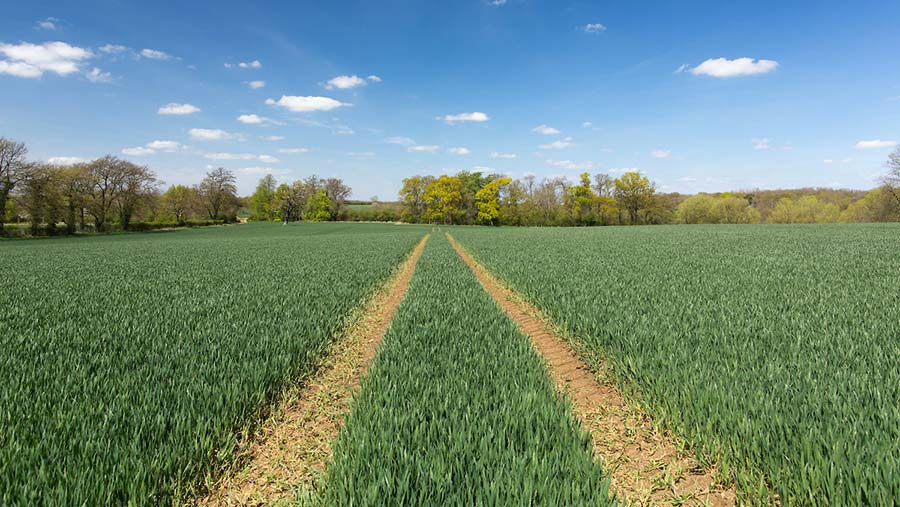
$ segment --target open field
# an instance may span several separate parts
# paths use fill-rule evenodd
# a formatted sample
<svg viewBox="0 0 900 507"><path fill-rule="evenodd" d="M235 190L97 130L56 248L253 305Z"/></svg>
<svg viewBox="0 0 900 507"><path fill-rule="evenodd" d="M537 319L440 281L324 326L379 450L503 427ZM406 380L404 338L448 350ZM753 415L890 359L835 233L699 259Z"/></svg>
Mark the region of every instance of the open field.
<svg viewBox="0 0 900 507"><path fill-rule="evenodd" d="M596 364L606 358L621 385L657 420L680 435L704 457L719 457L719 467L733 474L743 501L771 499L776 494L785 505L805 504L832 505L890 504L900 499L900 372L895 365L900 354L900 300L898 296L900 229L895 225L855 225L851 226L744 226L576 229L454 229L453 234L475 257L548 314Z"/></svg>
<svg viewBox="0 0 900 507"><path fill-rule="evenodd" d="M322 474L312 491L315 501L329 505L612 504L625 498L646 505L704 505L712 493L740 504L779 502L783 505L882 505L900 502L900 319L900 227L895 225L630 227L626 228L473 228L341 223L256 224L144 234L15 241L0 244L0 297L0 498L2 505L149 505L193 503L209 483L242 487L242 498L264 498L252 485L270 480L268 472L227 481L249 439L255 449L280 449L305 440L277 437L315 430L316 449L284 450L298 456L293 476L277 486L279 496L308 489L301 483ZM537 308L573 347L562 354L532 342L547 334L542 325L509 318L447 241L446 230L487 271ZM288 388L300 395L309 377L337 380L327 402L296 399L307 412L324 416L322 428L304 428L305 414L286 433L265 417ZM369 370L358 380L374 348L341 341L362 310L391 314L365 333L382 340ZM602 454L615 430L639 435L626 450L632 463L608 461ZM391 296L397 314L373 295L402 263L408 286ZM663 456L679 466L677 477L626 477L638 463L663 471ZM319 365L353 349L358 357L331 375ZM584 400L617 400L609 411L586 412ZM429 232L419 263L404 261ZM680 495L702 478L701 494Z"/></svg>
<svg viewBox="0 0 900 507"><path fill-rule="evenodd" d="M277 392L311 372L353 310L382 279L386 278L424 233L413 227L303 224L295 226L258 225L125 236L9 242L0 246L0 270L8 274L0 283L0 451L0 504L160 504L179 499L211 468L230 458L239 432L257 418Z"/></svg>
<svg viewBox="0 0 900 507"><path fill-rule="evenodd" d="M556 393L539 358L528 341L491 300L442 234L434 234L425 250L408 292L347 420L345 429L334 445L334 463L329 469L326 487L327 504L331 505L609 505L607 484L598 465L591 459L590 440L574 419L568 402Z"/></svg>

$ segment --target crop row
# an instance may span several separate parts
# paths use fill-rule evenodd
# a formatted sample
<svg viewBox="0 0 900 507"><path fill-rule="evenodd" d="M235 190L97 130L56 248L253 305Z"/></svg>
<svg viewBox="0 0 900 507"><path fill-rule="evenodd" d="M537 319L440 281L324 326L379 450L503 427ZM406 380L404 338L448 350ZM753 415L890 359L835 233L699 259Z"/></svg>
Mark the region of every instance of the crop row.
<svg viewBox="0 0 900 507"><path fill-rule="evenodd" d="M13 242L0 246L0 378L0 505L140 505L178 502L208 471L231 458L239 431L247 427L287 383L297 381L312 370L355 308L392 270L422 236L422 230L389 226L325 227L316 224L286 227L266 225L129 236Z"/></svg>
<svg viewBox="0 0 900 507"><path fill-rule="evenodd" d="M708 226L574 230L570 229L460 230L453 233L477 258L542 309L584 347L593 360L608 359L622 385L636 393L648 411L688 440L705 457L718 457L721 469L734 475L742 500L766 502L777 494L782 505L887 505L900 503L900 309L900 227L892 225L851 225L839 226Z"/></svg>
<svg viewBox="0 0 900 507"><path fill-rule="evenodd" d="M328 467L324 501L330 505L604 505L612 503L607 483L598 464L592 461L590 439L574 418L568 401L556 392L541 361L527 339L493 302L442 234L436 232L425 248L405 299L395 317L334 447L333 463Z"/></svg>

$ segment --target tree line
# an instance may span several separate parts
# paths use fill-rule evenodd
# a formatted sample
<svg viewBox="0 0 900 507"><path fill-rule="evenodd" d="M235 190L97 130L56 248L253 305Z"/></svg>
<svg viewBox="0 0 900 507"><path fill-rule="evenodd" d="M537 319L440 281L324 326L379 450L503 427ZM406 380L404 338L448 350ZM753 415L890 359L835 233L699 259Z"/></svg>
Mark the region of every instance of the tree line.
<svg viewBox="0 0 900 507"><path fill-rule="evenodd" d="M761 190L690 195L658 192L655 183L636 171L627 172L616 178L604 173L581 173L576 183L563 178L546 178L539 182L532 175L516 180L501 175L462 171L455 175L415 176L404 179L393 216L377 205L369 213L368 220L394 219L406 222L454 224L557 226L664 224L684 223L691 224L810 223L900 221L900 148L890 155L887 165L889 171L878 188L868 191L810 188L787 190Z"/></svg>
<svg viewBox="0 0 900 507"><path fill-rule="evenodd" d="M0 137L0 235L48 235L143 230L173 226L221 224L236 221L236 213L242 201L237 195L235 177L230 171L220 168L211 171L195 186L174 185L162 193L162 183L149 168L110 155L87 162L63 166L31 161L27 157L28 151L25 144ZM18 224L26 224L25 230Z"/></svg>

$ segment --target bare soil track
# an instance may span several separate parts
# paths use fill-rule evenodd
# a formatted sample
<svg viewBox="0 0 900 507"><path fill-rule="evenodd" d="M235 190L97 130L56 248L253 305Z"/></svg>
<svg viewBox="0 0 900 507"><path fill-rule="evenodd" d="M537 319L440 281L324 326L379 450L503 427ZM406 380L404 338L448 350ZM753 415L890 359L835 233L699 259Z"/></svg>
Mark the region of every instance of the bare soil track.
<svg viewBox="0 0 900 507"><path fill-rule="evenodd" d="M719 483L715 469L704 470L669 437L653 429L648 418L638 410L631 408L602 369L593 373L561 335L557 334L540 311L498 280L476 261L447 233L448 239L496 302L531 339L536 349L547 361L551 375L559 388L571 398L577 416L593 437L594 451L605 470L611 472L612 488L631 505L697 505L723 507L736 505L734 486Z"/></svg>
<svg viewBox="0 0 900 507"><path fill-rule="evenodd" d="M265 423L247 449L243 467L225 477L214 486L208 496L197 501L199 505L247 506L292 504L297 495L314 488L331 454L331 444L341 428L344 417L349 411L352 398L374 357L377 348L406 293L416 265L428 238L426 234L391 279L370 299L343 338L309 381L286 397L284 405L277 415Z"/></svg>

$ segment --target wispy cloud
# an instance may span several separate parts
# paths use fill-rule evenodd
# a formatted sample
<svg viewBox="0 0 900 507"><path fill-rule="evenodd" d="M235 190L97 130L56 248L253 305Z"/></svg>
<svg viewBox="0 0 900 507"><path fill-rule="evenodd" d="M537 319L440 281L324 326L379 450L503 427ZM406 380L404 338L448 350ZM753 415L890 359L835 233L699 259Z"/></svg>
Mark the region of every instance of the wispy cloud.
<svg viewBox="0 0 900 507"><path fill-rule="evenodd" d="M394 144L404 146L411 146L416 144L415 140L408 137L399 136L395 136L389 138L384 141L389 144Z"/></svg>
<svg viewBox="0 0 900 507"><path fill-rule="evenodd" d="M436 145L416 145L414 146L409 146L407 149L408 152L415 153L433 153L439 151L440 147Z"/></svg>
<svg viewBox="0 0 900 507"><path fill-rule="evenodd" d="M169 54L159 50L145 48L140 51L140 56L151 59L164 61L174 58L173 56Z"/></svg>
<svg viewBox="0 0 900 507"><path fill-rule="evenodd" d="M606 26L600 23L589 23L583 27L585 32L590 33L599 33L604 31L608 28Z"/></svg>
<svg viewBox="0 0 900 507"><path fill-rule="evenodd" d="M197 113L201 111L201 109L189 103L177 103L173 102L162 106L158 109L158 114L163 115L189 115Z"/></svg>
<svg viewBox="0 0 900 507"><path fill-rule="evenodd" d="M569 148L575 146L573 142L572 137L567 137L563 139L555 141L551 143L540 145L540 149L545 150L557 150Z"/></svg>
<svg viewBox="0 0 900 507"><path fill-rule="evenodd" d="M869 149L888 148L893 147L898 145L897 141L889 140L884 140L879 139L875 140L862 140L856 143L854 147L857 149Z"/></svg>
<svg viewBox="0 0 900 507"><path fill-rule="evenodd" d="M532 133L533 132L544 135L557 135L561 133L558 129L549 126L544 124L542 124L532 129Z"/></svg>
<svg viewBox="0 0 900 507"><path fill-rule="evenodd" d="M217 141L237 139L241 136L219 129L211 129L193 128L189 130L189 134L192 139L198 141Z"/></svg>
<svg viewBox="0 0 900 507"><path fill-rule="evenodd" d="M464 122L485 122L490 120L490 117L486 114L482 112L467 112L469 113L449 114L442 117L440 116L435 119L442 120L449 124Z"/></svg>
<svg viewBox="0 0 900 507"><path fill-rule="evenodd" d="M468 155L471 153L469 149L464 147L452 147L447 149L447 152L452 154L459 155Z"/></svg>
<svg viewBox="0 0 900 507"><path fill-rule="evenodd" d="M656 149L651 152L651 155L653 158L662 159L670 158L672 156L672 152L669 150L660 149Z"/></svg>
<svg viewBox="0 0 900 507"><path fill-rule="evenodd" d="M260 89L265 87L266 85L266 81L262 80L255 80L247 83L250 88L253 89Z"/></svg>
<svg viewBox="0 0 900 507"><path fill-rule="evenodd" d="M223 65L227 68L255 69L261 69L263 64L258 60L254 60L250 62L240 62L235 64L233 63L226 63Z"/></svg>
<svg viewBox="0 0 900 507"><path fill-rule="evenodd" d="M513 153L508 153L492 152L491 155L492 158L503 159L514 159L518 158L518 155Z"/></svg>

